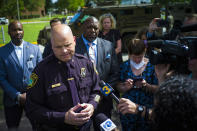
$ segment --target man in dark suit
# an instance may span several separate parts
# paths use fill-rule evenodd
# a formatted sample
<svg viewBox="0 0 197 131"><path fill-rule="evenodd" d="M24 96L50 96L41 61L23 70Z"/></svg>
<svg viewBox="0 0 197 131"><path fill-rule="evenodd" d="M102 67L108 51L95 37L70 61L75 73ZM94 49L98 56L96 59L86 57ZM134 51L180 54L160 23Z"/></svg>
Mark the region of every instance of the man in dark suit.
<svg viewBox="0 0 197 131"><path fill-rule="evenodd" d="M53 53L51 42L51 40L50 38L47 42L46 44L45 42L45 47L42 55L43 59L48 56L52 53ZM61 24L62 24L61 21L62 20L58 18L54 18L50 20L50 25L51 29L55 26Z"/></svg>
<svg viewBox="0 0 197 131"><path fill-rule="evenodd" d="M14 129L18 128L20 120L22 115L25 102L26 98L26 89L29 83L31 73L36 65L42 60L41 54L38 46L36 45L31 44L23 40L23 37L24 33L22 24L18 21L14 21L9 24L8 28L8 32L10 36L11 40L9 43L4 46L0 48L0 85L2 88L4 92L4 96L3 98L5 114L6 122L8 129Z"/></svg>
<svg viewBox="0 0 197 131"><path fill-rule="evenodd" d="M83 33L80 38L79 37L76 41L76 53L78 53L88 57L89 59L93 61L99 74L100 79L103 80L108 83L112 86L115 87L116 84L119 80L119 65L117 60L117 56L115 55L115 51L113 47L111 42L105 40L100 38L98 38L99 28L99 24L98 20L94 17L89 17L84 21L83 26ZM100 102L97 109L96 108L95 114L102 112L103 113L109 117L111 117L111 109L113 108L112 99L108 97L103 97L103 98ZM90 54L90 50L92 47L93 53Z"/></svg>

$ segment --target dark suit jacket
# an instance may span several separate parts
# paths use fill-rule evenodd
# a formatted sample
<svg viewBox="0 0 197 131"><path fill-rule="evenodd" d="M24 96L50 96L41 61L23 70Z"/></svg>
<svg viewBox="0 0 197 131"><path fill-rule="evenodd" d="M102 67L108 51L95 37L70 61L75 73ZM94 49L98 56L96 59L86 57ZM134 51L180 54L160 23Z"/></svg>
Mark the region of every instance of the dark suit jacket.
<svg viewBox="0 0 197 131"><path fill-rule="evenodd" d="M97 63L96 68L99 74L100 79L108 83L112 86L114 86L119 80L120 72L119 65L117 59L117 55L116 57L115 51L111 42L108 41L100 38L97 38ZM86 47L83 41L82 37L81 37L76 40L76 47L75 52L79 54L81 54L89 58L89 55Z"/></svg>
<svg viewBox="0 0 197 131"><path fill-rule="evenodd" d="M42 59L41 53L38 46L36 45L34 45L24 41L23 50L23 66L20 65L19 61L15 52L14 46L11 43L11 42L0 48L0 85L2 88L4 92L4 106L13 106L17 104L16 99L17 96L19 92L24 93L26 90L27 85L29 84L31 72L33 71L33 69ZM33 67L28 66L28 62L29 62L32 61Z"/></svg>
<svg viewBox="0 0 197 131"><path fill-rule="evenodd" d="M48 56L52 53L53 53L52 47L51 40L47 40L49 41L46 43L45 42L45 47L42 55L43 59Z"/></svg>

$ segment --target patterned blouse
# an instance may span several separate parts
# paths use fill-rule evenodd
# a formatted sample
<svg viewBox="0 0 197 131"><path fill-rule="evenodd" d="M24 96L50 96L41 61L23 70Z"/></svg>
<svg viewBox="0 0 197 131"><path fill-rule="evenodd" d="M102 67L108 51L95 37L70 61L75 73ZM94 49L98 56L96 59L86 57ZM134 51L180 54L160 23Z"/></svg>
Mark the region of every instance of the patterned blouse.
<svg viewBox="0 0 197 131"><path fill-rule="evenodd" d="M124 131L145 131L149 130L148 121L147 123L144 119L137 115L128 114L126 115L121 115L120 117L123 130ZM123 94L123 97L129 99L133 102L138 104L141 105L145 106L149 108L152 108L153 104L153 94L151 93L146 92L139 89L132 89ZM150 62L149 61L145 69L142 74L143 79L146 80L147 83L157 85L157 79L155 75L154 66L150 64ZM120 78L122 82L125 82L125 80L134 78L140 76L135 76L132 71L130 65L130 60L128 60L121 65L121 74Z"/></svg>

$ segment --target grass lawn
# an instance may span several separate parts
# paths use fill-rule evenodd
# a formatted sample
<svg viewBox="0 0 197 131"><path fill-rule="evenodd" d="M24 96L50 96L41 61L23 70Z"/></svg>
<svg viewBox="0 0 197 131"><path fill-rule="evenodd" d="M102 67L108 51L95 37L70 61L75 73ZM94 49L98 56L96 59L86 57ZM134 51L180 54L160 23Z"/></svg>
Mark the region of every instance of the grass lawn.
<svg viewBox="0 0 197 131"><path fill-rule="evenodd" d="M23 38L24 40L32 43L33 42L37 42L38 34L39 36L39 31L45 27L47 25L49 25L49 22L45 22L43 23L31 23L23 24L24 34L24 38ZM10 38L8 34L8 25L0 25L0 31L2 26L4 29L5 39L5 43L3 43L2 37L2 33L0 33L0 47L9 42L10 40ZM50 17L52 18L46 17L31 19L25 19L20 21L23 22L33 22L37 21L35 22L44 21L51 21L49 20L56 17L61 18L66 16L59 15L54 16ZM2 102L3 92L1 88L0 89L0 110L3 109L3 104L2 106L3 100Z"/></svg>
<svg viewBox="0 0 197 131"><path fill-rule="evenodd" d="M39 31L45 27L43 26L49 25L49 22L44 22L46 23L33 23L23 24L24 34L24 38L22 38L26 41L31 42L36 42L38 37ZM3 26L1 25L0 27L3 27L4 29L5 39L5 43L8 43L10 40L10 38L8 34L8 25L3 25ZM0 44L4 43L2 41L2 40L0 40ZM0 38L2 38L2 36L0 36Z"/></svg>
<svg viewBox="0 0 197 131"><path fill-rule="evenodd" d="M21 20L22 24L24 22L40 22L38 21L42 22L42 23L30 23L25 24L25 23L23 24L24 34L24 38L23 38L24 40L32 43L33 42L37 42L38 35L40 30L44 28L47 25L49 25L49 21L53 18L62 18L67 16L59 15L54 15L51 17L47 17L49 16L39 18L29 19L23 19ZM10 38L8 34L8 25L0 25L0 31L2 26L4 29L5 38L5 42L4 44L9 42L10 40ZM3 42L2 37L2 33L0 33L0 47L2 46ZM67 14L70 15L75 15L73 14ZM47 21L45 22L43 24L43 22L43 21Z"/></svg>

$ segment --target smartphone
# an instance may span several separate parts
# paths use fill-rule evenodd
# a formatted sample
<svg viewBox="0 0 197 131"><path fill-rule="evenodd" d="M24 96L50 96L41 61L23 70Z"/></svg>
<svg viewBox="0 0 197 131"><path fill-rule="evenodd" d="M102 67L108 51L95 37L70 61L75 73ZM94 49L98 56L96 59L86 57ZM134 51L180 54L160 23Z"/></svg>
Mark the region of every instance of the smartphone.
<svg viewBox="0 0 197 131"><path fill-rule="evenodd" d="M77 108L74 112L76 113L80 113L84 108L82 107Z"/></svg>
<svg viewBox="0 0 197 131"><path fill-rule="evenodd" d="M138 87L134 84L138 81L142 81L143 79L143 77L139 76L141 77L133 77L133 88L135 89L139 89L139 87Z"/></svg>
<svg viewBox="0 0 197 131"><path fill-rule="evenodd" d="M135 83L137 81L142 81L143 79L143 77L139 76L141 77L133 77L133 82Z"/></svg>

